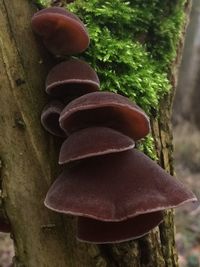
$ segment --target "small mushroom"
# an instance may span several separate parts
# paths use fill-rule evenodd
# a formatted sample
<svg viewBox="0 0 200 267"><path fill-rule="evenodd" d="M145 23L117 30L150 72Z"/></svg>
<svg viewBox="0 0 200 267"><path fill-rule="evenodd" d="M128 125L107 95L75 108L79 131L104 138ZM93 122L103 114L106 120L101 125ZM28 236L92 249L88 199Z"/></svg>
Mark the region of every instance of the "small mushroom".
<svg viewBox="0 0 200 267"><path fill-rule="evenodd" d="M61 63L55 66L49 73L46 80L46 92L50 95L58 97L69 96L78 97L84 94L90 93L91 92L98 91L100 85L98 77L95 71L91 68L89 64L81 60L75 59L71 59Z"/></svg>
<svg viewBox="0 0 200 267"><path fill-rule="evenodd" d="M163 169L141 152L135 149L131 149L120 153L115 153L81 160L79 164L66 168L62 173L55 181L48 191L45 201L45 205L52 210L63 213L93 218L98 220L107 221L121 221L139 215L176 207L188 202L197 200L193 193L184 187L184 185L176 179L168 174Z"/></svg>
<svg viewBox="0 0 200 267"><path fill-rule="evenodd" d="M87 128L74 133L68 137L66 141L62 145L60 152L59 161L60 164L64 164L69 162L78 160L90 157L101 155L112 153L121 152L133 148L135 144L133 140L127 136L124 135L112 129L103 127L90 127L92 128Z"/></svg>
<svg viewBox="0 0 200 267"><path fill-rule="evenodd" d="M69 135L74 132L84 128L87 128L93 126L102 126L112 128L121 132L136 140L144 137L148 134L150 130L150 126L149 119L142 109L128 99L118 94L107 92L94 92L82 96L74 100L68 104L62 112L59 119L61 128Z"/></svg>
<svg viewBox="0 0 200 267"><path fill-rule="evenodd" d="M59 55L70 55L80 53L84 51L88 47L89 43L89 37L86 29L84 25L78 17L72 13L62 8L58 7L51 7L49 8L43 9L34 14L32 21L32 27L35 32L43 38L43 41L46 47L52 54Z"/></svg>
<svg viewBox="0 0 200 267"><path fill-rule="evenodd" d="M64 108L64 106L61 102L57 101L53 101L49 103L44 107L44 108L41 115L41 123L45 130L54 135L60 137L66 137L66 135L62 129L60 128L59 121L59 117L61 112Z"/></svg>
<svg viewBox="0 0 200 267"><path fill-rule="evenodd" d="M127 241L139 238L147 234L151 230L160 224L163 220L163 213L159 211L158 212L143 214L129 219L124 221L116 222L105 222L92 219L91 218L81 217L78 218L77 235L77 239L80 241L92 243L118 243Z"/></svg>

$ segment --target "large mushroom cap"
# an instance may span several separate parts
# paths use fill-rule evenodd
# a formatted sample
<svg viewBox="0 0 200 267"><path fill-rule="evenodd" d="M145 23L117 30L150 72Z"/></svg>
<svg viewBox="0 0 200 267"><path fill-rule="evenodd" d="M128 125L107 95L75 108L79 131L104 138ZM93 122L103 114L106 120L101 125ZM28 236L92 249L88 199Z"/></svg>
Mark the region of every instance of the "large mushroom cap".
<svg viewBox="0 0 200 267"><path fill-rule="evenodd" d="M50 52L56 55L69 55L83 52L87 48L89 44L89 37L86 29L84 25L77 16L66 10L62 8L56 7L51 7L42 10L33 15L32 22L32 26L34 31L38 34L42 36L45 45Z"/></svg>
<svg viewBox="0 0 200 267"><path fill-rule="evenodd" d="M118 94L107 92L95 92L87 94L76 99L69 103L62 112L60 118L60 123L61 127L68 135L72 133L81 129L93 126L103 126L115 129L129 136L135 140L145 137L149 133L150 129L149 119L145 113L135 104L128 99Z"/></svg>
<svg viewBox="0 0 200 267"><path fill-rule="evenodd" d="M137 216L124 221L118 222L104 222L84 217L78 217L78 228L77 237L79 241L87 242L92 243L118 243L130 240L139 238L147 234L151 230L162 222L163 218L163 214L159 210L159 212L150 213Z"/></svg>
<svg viewBox="0 0 200 267"><path fill-rule="evenodd" d="M61 63L55 66L49 73L47 77L46 84L46 92L51 95L58 97L63 96L73 96L77 97L91 92L98 91L100 83L98 77L96 73L90 66L90 65L83 61L76 59L71 59Z"/></svg>
<svg viewBox="0 0 200 267"><path fill-rule="evenodd" d="M68 163L68 162L77 160L94 156L106 154L119 152L127 150L133 148L135 144L133 140L130 138L112 129L103 127L93 127L91 128L87 128L74 133L68 137L66 141L62 145L60 152L59 161L60 164Z"/></svg>
<svg viewBox="0 0 200 267"><path fill-rule="evenodd" d="M60 128L59 121L59 117L61 112L64 108L64 106L61 102L57 101L53 101L49 103L44 107L44 108L41 115L41 123L45 130L52 134L56 136L62 137L66 137L66 135L62 129Z"/></svg>
<svg viewBox="0 0 200 267"><path fill-rule="evenodd" d="M58 212L75 215L89 217L99 220L108 221L119 221L142 214L149 213L175 207L190 201L196 201L196 198L191 191L185 188L183 184L167 173L153 161L144 154L136 149L133 149L119 153L115 153L83 160L78 164L66 169L55 181L48 191L45 201L45 205L49 208Z"/></svg>

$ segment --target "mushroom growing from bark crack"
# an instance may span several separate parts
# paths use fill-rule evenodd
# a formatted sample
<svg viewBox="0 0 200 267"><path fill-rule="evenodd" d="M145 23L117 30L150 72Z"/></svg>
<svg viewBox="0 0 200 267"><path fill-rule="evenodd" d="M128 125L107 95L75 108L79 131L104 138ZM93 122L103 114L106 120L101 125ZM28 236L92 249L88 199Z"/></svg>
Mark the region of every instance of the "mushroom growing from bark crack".
<svg viewBox="0 0 200 267"><path fill-rule="evenodd" d="M138 140L144 137L149 133L150 129L150 125L148 116L135 104L128 99L120 95L114 93L106 92L95 92L87 94L76 99L69 103L62 112L60 116L60 127L66 132L67 136L76 131L93 126L102 126L112 128L130 137L134 140Z"/></svg>
<svg viewBox="0 0 200 267"><path fill-rule="evenodd" d="M64 98L65 96L73 98L72 99L91 92L98 91L100 86L99 79L95 71L85 62L81 60L75 59L71 59L56 65L49 73L46 80L46 92L50 95L55 97Z"/></svg>
<svg viewBox="0 0 200 267"><path fill-rule="evenodd" d="M70 12L62 8L56 7L51 7L49 8L43 9L34 14L32 21L32 27L35 32L43 38L43 41L46 47L52 54L57 55L70 55L80 53L84 51L88 47L89 43L89 38L87 30L81 20L77 16Z"/></svg>

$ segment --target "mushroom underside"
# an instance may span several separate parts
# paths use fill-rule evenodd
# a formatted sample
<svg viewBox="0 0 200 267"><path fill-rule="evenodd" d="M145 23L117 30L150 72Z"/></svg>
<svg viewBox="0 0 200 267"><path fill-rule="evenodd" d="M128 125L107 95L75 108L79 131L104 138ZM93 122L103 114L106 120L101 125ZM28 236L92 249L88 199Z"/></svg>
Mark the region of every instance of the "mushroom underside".
<svg viewBox="0 0 200 267"><path fill-rule="evenodd" d="M50 95L55 96L53 97L58 97L73 96L73 99L77 98L85 94L87 94L93 92L100 90L99 89L98 85L92 82L88 81L89 82L81 81L60 81L48 86L46 89L46 92Z"/></svg>
<svg viewBox="0 0 200 267"><path fill-rule="evenodd" d="M78 218L77 231L77 239L80 241L92 243L118 243L139 238L147 234L151 230L160 224L163 220L163 213L159 211L159 212L150 213L137 216L124 221L118 222L104 222L96 220L90 218L80 217Z"/></svg>

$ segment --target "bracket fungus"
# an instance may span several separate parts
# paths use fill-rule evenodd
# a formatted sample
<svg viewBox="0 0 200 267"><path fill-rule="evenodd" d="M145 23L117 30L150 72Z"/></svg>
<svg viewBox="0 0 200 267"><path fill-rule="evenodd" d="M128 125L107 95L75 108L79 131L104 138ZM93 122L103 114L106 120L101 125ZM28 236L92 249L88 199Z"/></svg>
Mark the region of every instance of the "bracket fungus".
<svg viewBox="0 0 200 267"><path fill-rule="evenodd" d="M75 99L65 106L59 101L52 102L44 108L41 118L42 124L47 131L55 135L69 138L64 141L60 151L59 163L64 164L64 170L50 187L44 202L49 209L59 212L78 216L77 231L77 238L81 241L95 243L113 243L125 241L141 237L147 233L162 222L164 210L176 207L188 202L197 200L193 193L180 182L165 171L143 153L134 148L135 142L146 136L150 130L149 118L142 109L128 99L118 94L107 92L97 92L100 86L98 77L94 70L86 63L77 59L71 59L55 66L50 72L46 80L46 91L49 95L60 98L64 101L68 98ZM61 8L48 8L38 12L33 16L32 25L35 32L41 35L47 48L55 55L69 55L82 52L89 44L89 37L86 29L77 16Z"/></svg>
<svg viewBox="0 0 200 267"><path fill-rule="evenodd" d="M60 125L63 130L69 135L74 132L84 128L87 128L93 126L102 126L112 128L125 134L132 138L136 141L144 137L149 133L150 129L150 125L148 116L135 104L128 99L118 94L107 92L94 92L82 96L74 100L68 104L62 112L60 116Z"/></svg>
<svg viewBox="0 0 200 267"><path fill-rule="evenodd" d="M184 203L191 201L195 201L196 199L192 192L185 188L178 180L171 176L144 154L136 149L131 149L120 153L113 153L96 157L89 158L81 161L74 166L65 169L59 177L58 177L50 188L46 197L45 204L47 207L58 212L80 216L88 217L103 221L120 221L143 214L159 211L179 206Z"/></svg>
<svg viewBox="0 0 200 267"><path fill-rule="evenodd" d="M80 53L84 51L88 47L89 43L89 38L87 30L81 20L77 16L70 12L62 8L58 7L52 7L43 9L34 14L32 21L32 28L38 35L42 36L44 44L46 47L52 54L61 56L66 55L70 55Z"/></svg>
<svg viewBox="0 0 200 267"><path fill-rule="evenodd" d="M98 91L100 86L99 79L95 71L91 68L89 64L81 60L75 59L71 59L56 65L49 73L46 80L46 92L50 95L56 97L60 97L71 96L75 98L90 92Z"/></svg>
<svg viewBox="0 0 200 267"><path fill-rule="evenodd" d="M59 122L59 118L60 114L64 107L64 106L65 105L58 101L53 101L49 103L44 107L44 108L41 115L41 123L45 129L45 130L54 135L60 137L66 137L66 135L62 129L60 127Z"/></svg>
<svg viewBox="0 0 200 267"><path fill-rule="evenodd" d="M90 157L102 155L119 152L125 151L130 149L135 146L135 142L130 138L112 129L103 127L90 127L92 128L87 128L74 133L68 137L61 147L59 159L59 164L65 164L74 161Z"/></svg>

